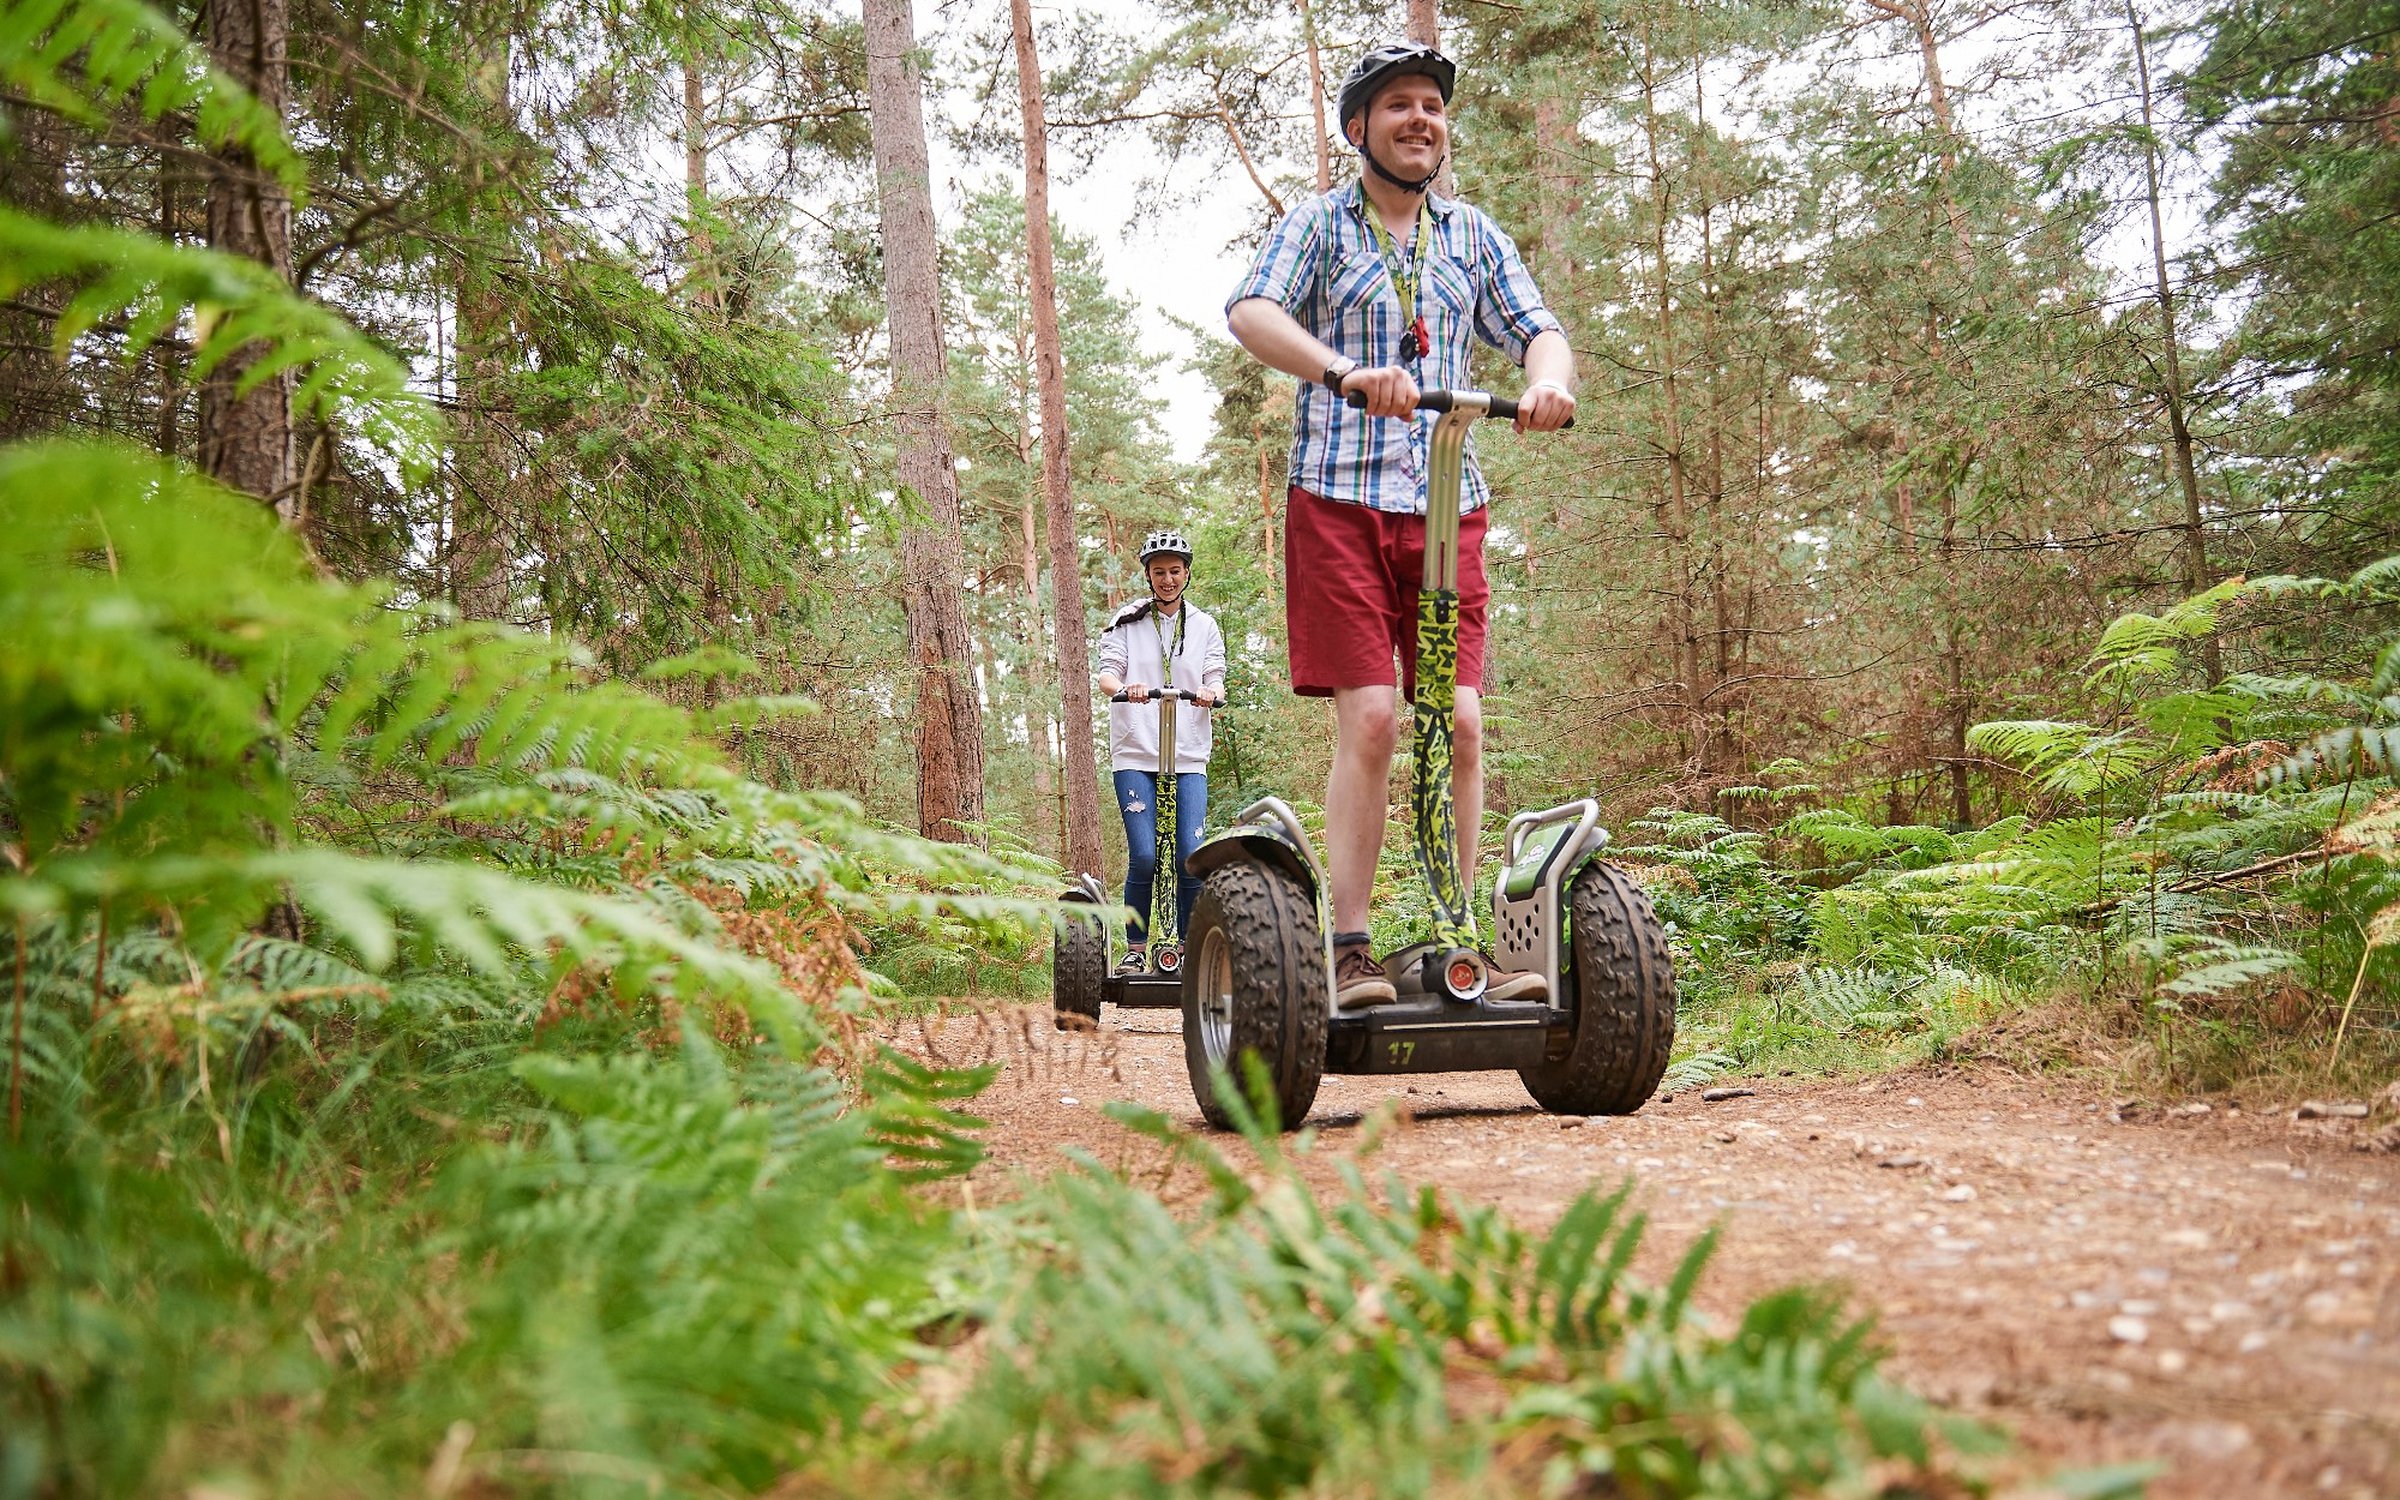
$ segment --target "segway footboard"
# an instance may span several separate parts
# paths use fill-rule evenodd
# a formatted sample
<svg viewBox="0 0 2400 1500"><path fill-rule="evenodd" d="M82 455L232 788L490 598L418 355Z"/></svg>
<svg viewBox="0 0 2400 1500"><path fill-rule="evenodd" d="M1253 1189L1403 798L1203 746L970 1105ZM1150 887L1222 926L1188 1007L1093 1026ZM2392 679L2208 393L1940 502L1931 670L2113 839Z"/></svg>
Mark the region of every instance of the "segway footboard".
<svg viewBox="0 0 2400 1500"><path fill-rule="evenodd" d="M1465 1004L1436 996L1334 1014L1328 1042L1326 1072L1351 1076L1525 1069L1540 1066L1571 1034L1571 1013L1542 1003L1480 1002Z"/></svg>

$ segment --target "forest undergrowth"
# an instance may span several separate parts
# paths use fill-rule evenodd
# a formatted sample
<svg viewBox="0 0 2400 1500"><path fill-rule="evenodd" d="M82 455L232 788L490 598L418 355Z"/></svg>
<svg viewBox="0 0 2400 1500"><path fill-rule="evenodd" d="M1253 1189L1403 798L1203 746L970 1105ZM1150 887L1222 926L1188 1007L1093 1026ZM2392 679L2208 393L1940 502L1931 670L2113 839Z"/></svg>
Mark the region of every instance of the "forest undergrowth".
<svg viewBox="0 0 2400 1500"><path fill-rule="evenodd" d="M2088 661L2087 689L2117 711L2105 721L2023 720L1976 725L1969 746L2023 776L2025 810L1980 828L1881 824L1786 761L1720 799L1728 815L1656 808L1617 847L1672 924L1684 996L1681 1049L1666 1086L1692 1086L1728 1069L1806 1071L1980 1058L2104 1070L2130 1087L2177 1092L2232 1092L2279 1102L2327 1092L2364 1096L2400 1072L2400 1012L2389 989L2400 907L2392 735L2400 728L2400 638L2375 630L2393 602L2400 561L2385 560L2346 578L2235 579L2156 615L2128 614L2107 630ZM2297 639L2371 665L2355 676L2242 670L2209 685L2190 657L2198 641Z"/></svg>
<svg viewBox="0 0 2400 1500"><path fill-rule="evenodd" d="M1586 1196L1535 1233L1366 1170L1313 1194L1294 1164L1307 1133L1202 1139L1129 1109L1205 1191L1170 1207L1150 1186L1085 1158L977 1209L960 1181L981 1156L975 1098L991 1074L927 1066L877 1045L891 1016L960 995L1033 989L1049 946L1055 868L1025 811L1061 806L1042 667L1030 425L995 383L974 484L988 541L1007 533L1018 593L986 593L979 646L1024 782L962 844L893 831L911 687L895 540L912 525L882 452L842 437L877 320L782 249L741 255L765 199L712 199L705 154L654 245L616 244L613 168L648 162L709 81L771 53L832 98L858 49L844 28L751 31L693 6L519 33L482 7L305 8L293 35L240 41L245 21L288 7L210 7L208 42L141 0L28 0L0 8L0 985L6 985L6 1124L0 1141L0 1496L1607 1494L1631 1496L1965 1495L2027 1484L2089 1497L2139 1488L2135 1473L2030 1476L2001 1436L1932 1407L1879 1376L1874 1330L1807 1288L1763 1296L1719 1325L1691 1310L1706 1238L1659 1285L1629 1271L1644 1224L1624 1191ZM2083 718L1991 722L1972 734L2006 817L1983 827L1887 826L1869 788L1783 759L1622 828L1618 853L1673 922L1688 1085L1725 1071L1876 1066L2092 1038L2109 1065L2162 1086L2276 1092L2370 1083L2398 1054L2400 643L2389 636L2400 562L2337 579L2237 579L2100 639L2073 700ZM1288 418L1257 372L1216 556L1254 678L1272 655L1269 451ZM1181 481L1129 459L1099 529L1116 543ZM2296 454L2376 439L2372 402L2327 399ZM1972 268L1973 215L1902 198L1894 222L1941 222ZM511 85L575 80L581 138ZM1874 491L1971 461L1883 451ZM1298 764L1260 692L1253 766ZM1110 472L1089 400L1077 412L1083 484ZM856 160L856 100L775 120L817 119ZM2340 570L2390 549L2386 524L2343 531ZM1548 606L1549 630L1594 634L1598 601ZM837 270L875 261L872 236L835 233ZM1694 673L1672 734L1711 730ZM1664 217L1654 224L1661 322L1673 300ZM1640 91L1663 217L1658 98ZM804 683L841 695L846 717L800 701ZM1413 916L1397 881L1379 931ZM1119 458L1152 417L1130 404Z"/></svg>
<svg viewBox="0 0 2400 1500"><path fill-rule="evenodd" d="M705 710L593 674L574 649L319 578L267 512L153 456L57 443L0 459L0 724L8 813L9 1104L0 1180L0 1495L200 1494L1031 1493L1582 1493L1753 1495L1981 1490L2010 1473L2002 1441L1881 1381L1869 1327L1810 1290L1770 1295L1717 1329L1687 1311L1708 1243L1657 1287L1626 1274L1643 1229L1624 1192L1582 1198L1543 1236L1393 1179L1312 1197L1269 1120L1225 1148L1128 1110L1211 1184L1204 1204L1173 1212L1147 1188L1087 1159L980 1213L940 1187L979 1159L972 1099L991 1073L921 1066L875 1044L864 933L1025 945L1049 907L1021 895L1038 866L878 830L842 799L782 792L740 775L719 742L782 705L723 696Z"/></svg>

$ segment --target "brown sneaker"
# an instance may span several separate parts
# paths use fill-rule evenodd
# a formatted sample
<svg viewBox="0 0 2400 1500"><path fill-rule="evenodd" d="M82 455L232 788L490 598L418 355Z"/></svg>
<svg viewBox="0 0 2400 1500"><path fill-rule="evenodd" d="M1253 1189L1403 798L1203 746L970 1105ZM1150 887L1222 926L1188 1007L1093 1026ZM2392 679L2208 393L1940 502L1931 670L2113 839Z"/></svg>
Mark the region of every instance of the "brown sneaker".
<svg viewBox="0 0 2400 1500"><path fill-rule="evenodd" d="M1364 945L1337 949L1335 965L1336 1007L1342 1009L1360 1008L1395 1002L1397 993L1381 965Z"/></svg>
<svg viewBox="0 0 2400 1500"><path fill-rule="evenodd" d="M1495 1001L1526 1001L1545 1000L1549 998L1550 985L1547 977L1534 970L1503 971L1486 956L1488 978L1485 999Z"/></svg>

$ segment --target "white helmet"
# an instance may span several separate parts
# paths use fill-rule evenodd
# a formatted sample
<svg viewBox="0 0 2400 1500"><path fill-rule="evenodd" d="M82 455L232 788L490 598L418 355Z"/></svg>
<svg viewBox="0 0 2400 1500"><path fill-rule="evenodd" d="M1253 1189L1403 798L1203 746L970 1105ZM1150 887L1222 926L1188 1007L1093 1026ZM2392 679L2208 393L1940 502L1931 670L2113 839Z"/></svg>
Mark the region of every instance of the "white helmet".
<svg viewBox="0 0 2400 1500"><path fill-rule="evenodd" d="M1181 532L1173 529L1163 529L1147 534L1138 555L1139 565L1145 568L1155 556L1169 555L1178 557L1190 567L1194 559L1192 547Z"/></svg>

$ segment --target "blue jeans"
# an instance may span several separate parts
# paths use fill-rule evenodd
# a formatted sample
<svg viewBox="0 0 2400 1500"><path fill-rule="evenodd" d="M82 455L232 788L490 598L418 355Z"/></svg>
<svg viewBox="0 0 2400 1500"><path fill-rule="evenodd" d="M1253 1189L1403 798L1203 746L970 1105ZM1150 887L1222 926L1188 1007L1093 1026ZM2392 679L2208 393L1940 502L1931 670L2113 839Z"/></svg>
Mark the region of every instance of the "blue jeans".
<svg viewBox="0 0 2400 1500"><path fill-rule="evenodd" d="M1156 811L1157 773L1135 770L1115 770L1112 777L1128 843L1128 870L1122 899L1134 914L1128 930L1128 943L1144 944L1156 877ZM1205 773L1180 773L1177 777L1177 932L1185 932L1201 881L1189 873L1185 863L1197 845L1206 810L1207 780Z"/></svg>

